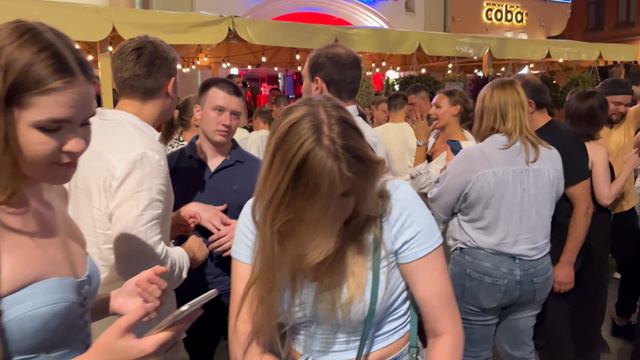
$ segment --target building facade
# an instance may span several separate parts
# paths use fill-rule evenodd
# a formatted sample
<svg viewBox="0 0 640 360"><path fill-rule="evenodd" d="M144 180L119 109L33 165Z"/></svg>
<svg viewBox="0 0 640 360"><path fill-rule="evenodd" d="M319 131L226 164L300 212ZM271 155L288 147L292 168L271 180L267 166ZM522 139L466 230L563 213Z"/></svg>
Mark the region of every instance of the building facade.
<svg viewBox="0 0 640 360"><path fill-rule="evenodd" d="M640 29L638 0L574 0L572 6L572 14L566 28L561 37L567 39L594 42L607 42L626 43L636 45L640 44Z"/></svg>

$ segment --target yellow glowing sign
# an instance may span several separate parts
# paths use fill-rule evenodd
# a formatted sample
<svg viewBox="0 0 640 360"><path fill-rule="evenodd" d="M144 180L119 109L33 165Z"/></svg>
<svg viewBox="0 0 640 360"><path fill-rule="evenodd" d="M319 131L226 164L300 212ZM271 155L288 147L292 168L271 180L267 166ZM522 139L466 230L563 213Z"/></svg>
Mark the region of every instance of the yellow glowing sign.
<svg viewBox="0 0 640 360"><path fill-rule="evenodd" d="M519 4L495 2L484 2L482 17L484 22L489 23L503 25L507 25L526 26L528 19L528 12L522 8Z"/></svg>

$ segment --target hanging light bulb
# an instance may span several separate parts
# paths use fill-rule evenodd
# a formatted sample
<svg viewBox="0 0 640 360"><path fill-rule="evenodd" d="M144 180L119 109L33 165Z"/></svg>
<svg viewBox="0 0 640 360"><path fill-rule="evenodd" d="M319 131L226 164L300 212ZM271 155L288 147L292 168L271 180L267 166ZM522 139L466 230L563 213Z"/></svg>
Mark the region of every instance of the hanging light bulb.
<svg viewBox="0 0 640 360"><path fill-rule="evenodd" d="M528 67L533 68L535 64L533 63L532 63L528 65L530 66Z"/></svg>
<svg viewBox="0 0 640 360"><path fill-rule="evenodd" d="M250 64L246 67L250 70L252 69L252 65Z"/></svg>
<svg viewBox="0 0 640 360"><path fill-rule="evenodd" d="M295 58L296 60L300 60L300 55L298 51L296 51Z"/></svg>
<svg viewBox="0 0 640 360"><path fill-rule="evenodd" d="M452 72L452 70L450 69L446 72L449 74L453 73Z"/></svg>
<svg viewBox="0 0 640 360"><path fill-rule="evenodd" d="M204 56L204 61L207 62L208 62L208 56L206 53Z"/></svg>
<svg viewBox="0 0 640 360"><path fill-rule="evenodd" d="M181 70L182 69L182 65L181 64L177 64L176 66L178 70Z"/></svg>
<svg viewBox="0 0 640 360"><path fill-rule="evenodd" d="M297 68L298 71L302 71L302 66L300 65L298 65Z"/></svg>
<svg viewBox="0 0 640 360"><path fill-rule="evenodd" d="M76 42L75 41L74 46L76 49L80 49L81 48L79 44L79 43Z"/></svg>
<svg viewBox="0 0 640 360"><path fill-rule="evenodd" d="M501 71L504 71L502 72L506 71L506 68L505 67L501 67Z"/></svg>
<svg viewBox="0 0 640 360"><path fill-rule="evenodd" d="M477 74L478 73L478 69L474 69L474 73Z"/></svg>
<svg viewBox="0 0 640 360"><path fill-rule="evenodd" d="M450 64L449 62L448 67L450 70L453 66L453 64L451 63Z"/></svg>
<svg viewBox="0 0 640 360"><path fill-rule="evenodd" d="M397 66L396 69L397 72L400 72L400 68L401 70L400 66Z"/></svg>
<svg viewBox="0 0 640 360"><path fill-rule="evenodd" d="M473 60L477 60L478 58L479 57L475 56L474 55Z"/></svg>
<svg viewBox="0 0 640 360"><path fill-rule="evenodd" d="M267 61L267 58L264 53L262 53L261 60L263 63Z"/></svg>
<svg viewBox="0 0 640 360"><path fill-rule="evenodd" d="M228 60L226 64L227 66L227 67L231 68L232 66L231 62L229 61Z"/></svg>
<svg viewBox="0 0 640 360"><path fill-rule="evenodd" d="M421 73L424 74L426 73L426 69L425 68L421 68Z"/></svg>
<svg viewBox="0 0 640 360"><path fill-rule="evenodd" d="M191 68L195 70L196 68L196 64L194 63L192 63Z"/></svg>
<svg viewBox="0 0 640 360"><path fill-rule="evenodd" d="M376 67L376 63L374 61L371 65L372 68L375 68Z"/></svg>
<svg viewBox="0 0 640 360"><path fill-rule="evenodd" d="M563 63L564 60L562 58L558 60L559 63Z"/></svg>
<svg viewBox="0 0 640 360"><path fill-rule="evenodd" d="M376 71L377 73L380 72L380 68L376 68Z"/></svg>
<svg viewBox="0 0 640 360"><path fill-rule="evenodd" d="M196 64L199 65L201 64L201 62L199 58L196 59Z"/></svg>
<svg viewBox="0 0 640 360"><path fill-rule="evenodd" d="M382 64L383 67L386 67L387 64L386 61L383 61Z"/></svg>
<svg viewBox="0 0 640 360"><path fill-rule="evenodd" d="M224 58L222 62L222 67L226 69L227 68L227 64L224 60Z"/></svg>
<svg viewBox="0 0 640 360"><path fill-rule="evenodd" d="M113 52L113 50L114 50L112 45L113 44L109 43L108 48L107 48L109 52Z"/></svg>
<svg viewBox="0 0 640 360"><path fill-rule="evenodd" d="M276 65L274 68L274 71L278 72L276 71L278 71L278 67Z"/></svg>
<svg viewBox="0 0 640 360"><path fill-rule="evenodd" d="M94 60L94 56L93 55L89 53L86 57L87 61L92 61Z"/></svg>

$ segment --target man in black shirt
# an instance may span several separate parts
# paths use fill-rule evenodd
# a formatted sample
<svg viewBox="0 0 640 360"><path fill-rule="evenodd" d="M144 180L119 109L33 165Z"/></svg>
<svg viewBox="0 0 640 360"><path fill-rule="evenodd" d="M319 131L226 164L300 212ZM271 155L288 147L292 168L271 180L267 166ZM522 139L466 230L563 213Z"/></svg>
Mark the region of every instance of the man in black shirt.
<svg viewBox="0 0 640 360"><path fill-rule="evenodd" d="M534 336L537 350L541 360L554 359L570 360L575 359L599 359L598 345L599 331L584 331L595 327L591 324L597 323L599 319L594 319L596 311L582 311L589 308L578 304L584 297L583 289L591 287L588 273L583 272L582 259L579 255L590 225L593 208L591 193L590 171L588 165L588 155L584 143L565 125L549 116L548 109L552 103L546 86L536 77L528 75L519 75L515 78L522 86L528 98L530 113L530 123L537 135L555 148L561 155L564 170L565 192L556 205L551 228L551 256L554 267L554 287L538 316ZM606 298L606 292L597 296Z"/></svg>

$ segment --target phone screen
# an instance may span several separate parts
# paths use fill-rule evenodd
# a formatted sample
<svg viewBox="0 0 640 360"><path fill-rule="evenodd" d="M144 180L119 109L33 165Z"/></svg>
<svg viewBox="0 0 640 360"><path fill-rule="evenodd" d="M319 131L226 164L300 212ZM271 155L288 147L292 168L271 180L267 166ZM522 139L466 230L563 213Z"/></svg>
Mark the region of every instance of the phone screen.
<svg viewBox="0 0 640 360"><path fill-rule="evenodd" d="M447 143L449 146L453 154L456 155L462 150L462 147L460 141L454 140L448 140Z"/></svg>
<svg viewBox="0 0 640 360"><path fill-rule="evenodd" d="M205 293L197 298L182 306L173 313L165 318L146 334L148 335L153 334L161 331L165 329L186 316L192 312L200 308L205 304L217 296L219 292L216 288Z"/></svg>

